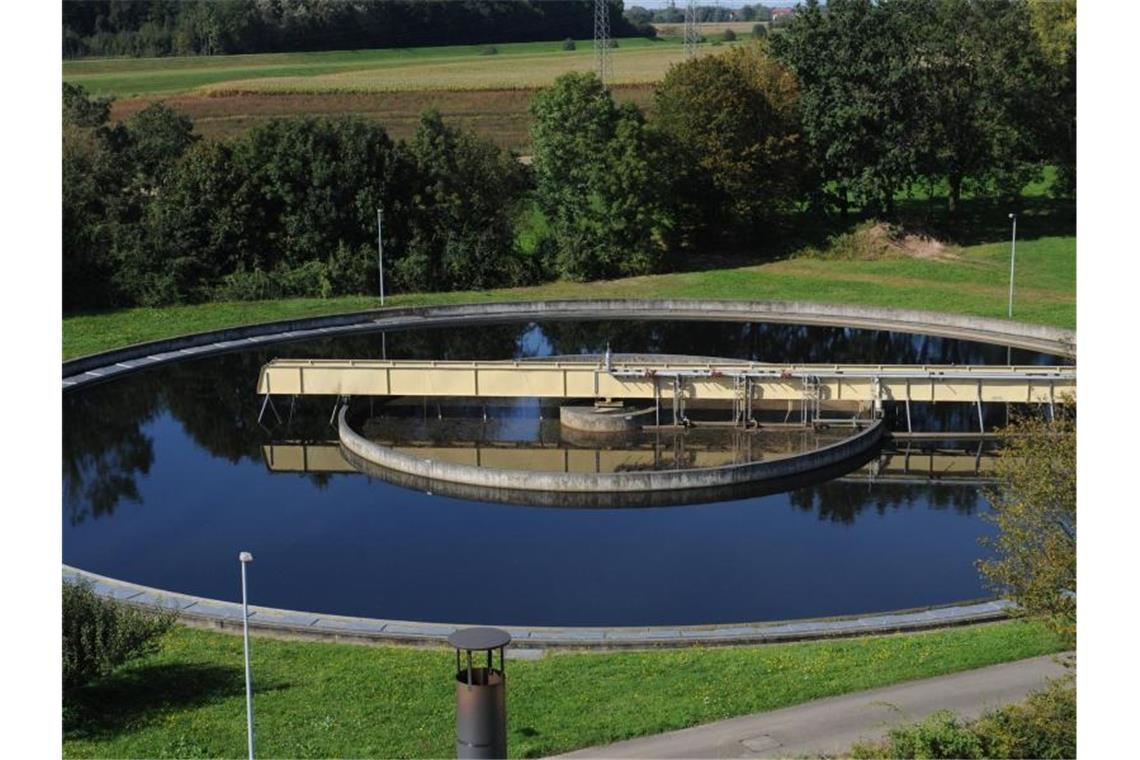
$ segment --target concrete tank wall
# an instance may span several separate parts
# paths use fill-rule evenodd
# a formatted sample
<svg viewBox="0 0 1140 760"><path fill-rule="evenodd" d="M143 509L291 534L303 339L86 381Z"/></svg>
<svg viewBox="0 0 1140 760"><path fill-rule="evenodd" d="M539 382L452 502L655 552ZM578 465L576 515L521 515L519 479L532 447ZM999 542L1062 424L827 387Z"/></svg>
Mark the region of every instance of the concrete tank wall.
<svg viewBox="0 0 1140 760"><path fill-rule="evenodd" d="M590 492L635 492L681 490L708 488L793 476L832 465L861 454L877 444L883 432L883 423L878 421L843 441L805 453L776 459L715 468L614 473L578 473L499 470L438 461L410 455L370 441L357 433L346 421L347 406L341 408L338 419L339 440L344 449L367 461L382 467L427 479L495 489L535 491Z"/></svg>
<svg viewBox="0 0 1140 760"><path fill-rule="evenodd" d="M1076 356L1076 335L1074 331L997 319L868 306L836 305L791 301L738 301L669 299L649 300L592 300L491 303L373 310L348 314L280 321L212 331L139 344L63 362L64 379L115 367L118 363L147 359L145 365L116 369L115 374L157 364L277 342L364 331L534 319L550 320L631 318L769 322L837 326L935 335L1000 344L1071 357ZM98 377L85 377L83 382L94 382Z"/></svg>

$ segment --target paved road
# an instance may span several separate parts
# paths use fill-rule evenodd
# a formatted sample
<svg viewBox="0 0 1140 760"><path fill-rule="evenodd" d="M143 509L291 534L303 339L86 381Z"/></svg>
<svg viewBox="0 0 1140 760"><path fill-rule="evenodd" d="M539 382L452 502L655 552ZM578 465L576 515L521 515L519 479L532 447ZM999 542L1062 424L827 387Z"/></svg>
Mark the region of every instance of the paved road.
<svg viewBox="0 0 1140 760"><path fill-rule="evenodd" d="M939 710L948 708L966 717L975 717L988 708L1021 700L1029 692L1045 685L1047 679L1062 675L1065 669L1051 655L831 698L769 712L750 715L686 729L573 752L562 757L595 758L698 758L779 757L844 753L858 740L882 737L891 725L919 720Z"/></svg>

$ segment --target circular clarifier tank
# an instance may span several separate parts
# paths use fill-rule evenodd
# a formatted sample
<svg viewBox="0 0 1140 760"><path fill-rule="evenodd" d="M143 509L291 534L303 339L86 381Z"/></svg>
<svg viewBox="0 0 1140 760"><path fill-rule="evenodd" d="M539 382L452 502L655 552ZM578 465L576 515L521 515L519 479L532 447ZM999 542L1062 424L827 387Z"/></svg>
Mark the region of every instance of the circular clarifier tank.
<svg viewBox="0 0 1140 760"><path fill-rule="evenodd" d="M155 366L63 393L63 555L67 565L125 581L208 598L237 601L233 556L246 549L258 558L255 603L268 607L392 619L497 625L622 626L706 624L859 614L943 604L987 596L974 566L993 527L983 519L994 451L976 440L879 442L857 457L766 484L644 495L599 492L575 501L552 495L531 498L371 469L341 445L336 398L277 396L265 410L255 390L260 367L274 358L519 359L605 352L716 356L747 361L930 364L1058 364L1062 358L947 338L870 330L762 323L608 320L511 323L396 330L272 344ZM693 427L642 424L614 432L563 426L558 402L536 399L352 398L345 416L360 437L411 456L479 468L610 475L680 472L762 462L825 448L859 433L849 428L796 429L794 408L757 409L758 427L743 430L728 424L731 409L690 409ZM911 424L924 431L977 430L977 409L971 405L914 405ZM881 421L885 430L906 430L901 410L889 404ZM1003 423L1006 407L995 404L982 408L986 425ZM494 589L494 594L456 594L457 586ZM628 414L647 422L645 405L633 404Z"/></svg>

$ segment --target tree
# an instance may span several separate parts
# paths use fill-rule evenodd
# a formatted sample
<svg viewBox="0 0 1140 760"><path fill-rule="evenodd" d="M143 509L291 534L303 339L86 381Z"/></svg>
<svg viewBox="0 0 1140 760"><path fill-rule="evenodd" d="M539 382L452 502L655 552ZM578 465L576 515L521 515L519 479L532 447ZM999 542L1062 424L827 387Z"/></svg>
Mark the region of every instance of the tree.
<svg viewBox="0 0 1140 760"><path fill-rule="evenodd" d="M876 3L869 0L831 0L825 13L817 0L810 0L793 15L785 32L772 38L773 53L793 70L800 81L803 132L813 162L824 183L833 183L840 208L846 214L848 201L853 199L869 210L893 215L895 194L914 178L917 158L910 133L915 84L911 76L902 31L890 3Z"/></svg>
<svg viewBox="0 0 1140 760"><path fill-rule="evenodd" d="M1044 617L1051 626L1064 635L1076 636L1076 423L1071 404L1064 404L1053 422L1034 416L1021 417L1005 429L1006 436L997 464L998 485L987 495L994 509L990 518L999 529L997 536L984 542L995 551L995 558L979 562L979 568L995 592L1008 595L1024 614Z"/></svg>
<svg viewBox="0 0 1140 760"><path fill-rule="evenodd" d="M148 205L144 219L146 252L132 278L142 289L135 295L140 302L200 301L209 299L224 276L235 271L255 268L260 252L252 249L250 242L253 207L258 199L252 197L242 175L235 167L232 148L225 143L205 142L192 146L172 168L162 189Z"/></svg>
<svg viewBox="0 0 1140 760"><path fill-rule="evenodd" d="M96 127L103 126L108 120L112 98L90 98L87 94L86 89L80 85L74 85L64 82L63 87L63 124L78 127Z"/></svg>
<svg viewBox="0 0 1140 760"><path fill-rule="evenodd" d="M122 132L106 126L110 101L89 99L84 89L64 84L63 89L62 203L62 264L64 305L69 309L102 307L119 304L121 296L110 284L115 267L113 252L121 230L120 220L125 216L123 190L128 181L130 167L121 154Z"/></svg>
<svg viewBox="0 0 1140 760"><path fill-rule="evenodd" d="M974 0L895 0L883 6L897 20L907 55L915 102L909 106L910 140L917 148L918 171L925 176L946 178L949 187L948 206L951 215L957 213L965 181L1014 197L1037 170L1040 152L1036 133L1044 112L1046 69L1031 32L1029 18L1022 4L982 2Z"/></svg>
<svg viewBox="0 0 1140 760"><path fill-rule="evenodd" d="M672 226L664 183L658 174L663 163L660 139L633 104L617 107L610 94L593 73L569 73L557 78L553 87L537 93L530 104L535 123L531 129L537 201L550 223L551 235L545 244L548 264L557 275L578 280L648 273L656 267L663 252L663 239Z"/></svg>
<svg viewBox="0 0 1140 760"><path fill-rule="evenodd" d="M420 125L407 147L421 189L414 199L414 222L408 253L398 262L396 273L403 287L415 290L438 290L493 287L520 283L524 278L523 266L515 251L513 222L522 200L525 181L523 170L515 158L488 141L444 124L437 110L429 110L421 116Z"/></svg>
<svg viewBox="0 0 1140 760"><path fill-rule="evenodd" d="M792 208L803 192L804 162L799 131L799 89L794 75L786 66L768 56L762 44L748 44L719 55L705 56L671 67L656 94L656 116L662 132L669 138L681 178L676 191L686 211L681 218L696 220L698 230L729 226L754 231L765 221Z"/></svg>
<svg viewBox="0 0 1140 760"><path fill-rule="evenodd" d="M1028 7L1031 25L1048 70L1047 89L1041 102L1049 106L1039 122L1042 143L1046 154L1055 162L1059 170L1057 189L1064 193L1074 193L1076 185L1076 0L1030 0Z"/></svg>
<svg viewBox="0 0 1140 760"><path fill-rule="evenodd" d="M130 159L136 171L136 178L144 192L152 192L186 150L197 138L193 133L193 122L187 117L178 113L161 102L155 102L128 118L124 125L129 145Z"/></svg>
<svg viewBox="0 0 1140 760"><path fill-rule="evenodd" d="M253 129L233 144L233 165L252 204L245 230L246 243L255 258L253 266L268 271L278 268L292 269L310 260L323 260L337 250L341 241L352 249L376 243L377 209L384 205L386 252L397 258L406 248L409 235L408 211L414 185L410 164L380 125L356 117L277 119Z"/></svg>

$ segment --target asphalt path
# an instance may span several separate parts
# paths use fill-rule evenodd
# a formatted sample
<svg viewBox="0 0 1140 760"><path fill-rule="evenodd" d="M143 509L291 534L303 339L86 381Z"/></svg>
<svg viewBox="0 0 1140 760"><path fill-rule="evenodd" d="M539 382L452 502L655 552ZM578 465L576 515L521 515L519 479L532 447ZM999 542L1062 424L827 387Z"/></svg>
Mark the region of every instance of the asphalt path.
<svg viewBox="0 0 1140 760"><path fill-rule="evenodd" d="M1058 656L1049 655L815 701L787 708L730 719L685 729L572 752L561 757L590 758L716 758L845 755L857 741L884 737L890 727L923 719L940 710L951 710L965 718L974 718L991 708L1023 700L1028 693L1045 686L1050 679L1062 676L1066 671Z"/></svg>

